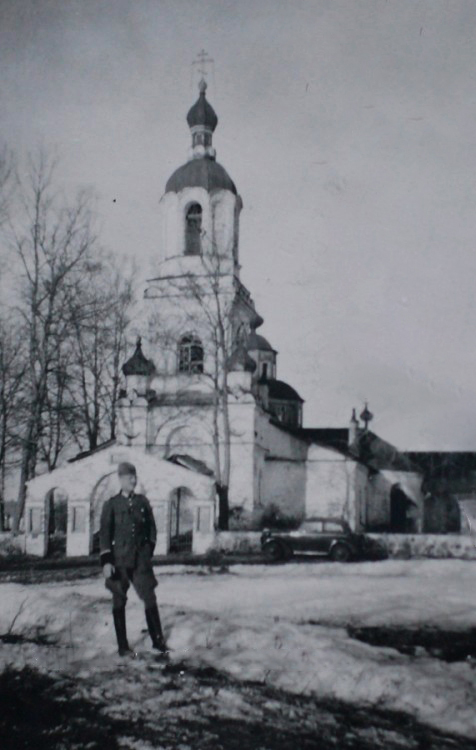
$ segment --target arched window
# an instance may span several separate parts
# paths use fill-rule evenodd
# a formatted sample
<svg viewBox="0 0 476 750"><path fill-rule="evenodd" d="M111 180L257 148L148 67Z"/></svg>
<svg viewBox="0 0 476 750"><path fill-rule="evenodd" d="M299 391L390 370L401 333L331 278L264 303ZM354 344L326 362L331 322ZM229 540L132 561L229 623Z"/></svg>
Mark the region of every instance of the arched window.
<svg viewBox="0 0 476 750"><path fill-rule="evenodd" d="M203 362L204 356L202 343L198 337L191 335L185 335L180 339L178 351L178 368L179 372L188 373L190 374L203 372Z"/></svg>
<svg viewBox="0 0 476 750"><path fill-rule="evenodd" d="M185 254L192 255L199 255L201 251L202 211L201 206L197 203L191 204L187 210L185 220Z"/></svg>

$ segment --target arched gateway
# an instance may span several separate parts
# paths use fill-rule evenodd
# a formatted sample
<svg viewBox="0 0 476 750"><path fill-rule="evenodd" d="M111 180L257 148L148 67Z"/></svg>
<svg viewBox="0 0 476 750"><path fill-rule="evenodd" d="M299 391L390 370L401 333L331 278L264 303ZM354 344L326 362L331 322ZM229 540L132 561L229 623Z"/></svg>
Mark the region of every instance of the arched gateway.
<svg viewBox="0 0 476 750"><path fill-rule="evenodd" d="M50 511L55 488L61 487L62 495L67 498L66 547L66 556L77 556L88 555L95 551L101 509L105 500L118 491L117 466L121 461L128 461L136 465L138 477L138 492L146 494L151 504L157 526L157 539L156 554L168 554L171 546L171 533L175 528L171 521L173 507L177 519L177 509L174 505L177 488L187 488L187 520L191 551L198 553L206 551L213 541L215 520L215 493L213 479L166 460L150 456L137 449L123 446L110 445L50 473L35 478L28 483L25 513L25 551L29 554L47 556L50 525ZM178 525L180 530L185 522L184 515Z"/></svg>

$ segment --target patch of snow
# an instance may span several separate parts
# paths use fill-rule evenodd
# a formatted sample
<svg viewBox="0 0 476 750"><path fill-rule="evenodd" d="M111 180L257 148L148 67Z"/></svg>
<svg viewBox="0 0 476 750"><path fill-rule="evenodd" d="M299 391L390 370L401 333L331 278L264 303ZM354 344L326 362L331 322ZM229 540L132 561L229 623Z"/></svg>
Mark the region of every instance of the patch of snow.
<svg viewBox="0 0 476 750"><path fill-rule="evenodd" d="M348 637L346 625L436 626L454 629L476 627L476 562L456 560L391 560L383 562L350 565L330 563L291 564L283 566L235 566L229 574L213 575L205 567L157 568L159 602L164 626L174 661L211 666L242 680L256 680L292 692L403 711L444 730L476 737L476 671L470 663L447 663L424 656L408 657L390 648L374 647ZM13 628L15 633L34 634L40 631L58 640L55 648L26 643L6 645L0 649L0 666L8 664L21 667L27 664L47 670L55 669L87 677L111 673L111 664L118 664L113 676L119 692L123 673L125 706L132 673L139 676L153 664L142 605L132 592L127 610L127 624L131 645L138 651L138 659L123 661L116 654L110 600L101 577L93 580L35 585L1 584L0 633L7 631L24 603ZM241 714L240 696L223 689L215 698L233 717ZM146 743L136 750L149 750Z"/></svg>

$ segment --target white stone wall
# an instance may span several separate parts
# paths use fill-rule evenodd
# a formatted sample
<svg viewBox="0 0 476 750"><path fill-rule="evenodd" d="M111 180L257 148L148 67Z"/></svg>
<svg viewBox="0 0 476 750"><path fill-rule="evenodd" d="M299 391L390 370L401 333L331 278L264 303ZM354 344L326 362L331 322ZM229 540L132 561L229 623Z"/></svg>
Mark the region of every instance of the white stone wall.
<svg viewBox="0 0 476 750"><path fill-rule="evenodd" d="M299 519L305 517L306 462L302 461L280 459L276 460L265 461L265 466L262 487L262 504L265 508L271 505L277 505L284 516L295 519Z"/></svg>
<svg viewBox="0 0 476 750"><path fill-rule="evenodd" d="M476 559L476 544L474 536L470 535L444 534L369 534L368 536L380 542L386 549L390 557L403 558L426 558L449 559Z"/></svg>
<svg viewBox="0 0 476 750"><path fill-rule="evenodd" d="M355 463L355 504L354 527L356 531L362 531L366 528L367 518L368 499L369 487L369 476L368 469L363 465L357 462Z"/></svg>
<svg viewBox="0 0 476 750"><path fill-rule="evenodd" d="M308 452L305 508L307 517L316 516L344 517L354 529L359 527L359 515L357 507L357 486L361 486L362 478L356 462L331 449L315 445L311 445Z"/></svg>
<svg viewBox="0 0 476 750"><path fill-rule="evenodd" d="M167 391L174 387L180 389L187 385L186 381L177 381L173 379L189 377L177 372L178 362L178 342L183 335L194 335L200 339L204 350L204 363L206 371L213 372L216 357L220 362L220 352L213 342L214 322L219 319L216 301L212 293L212 281L208 278L200 278L211 268L201 262L199 257L186 257L178 259L173 273L197 274L197 278L192 281L183 278L175 279L164 279L152 282L146 291L147 296L143 308L144 319L137 322L144 337L143 348L145 355L154 362L157 370L157 377L152 380L150 386L160 392ZM227 323L230 318L232 301L234 296L233 279L230 274L220 278L220 319ZM210 381L206 380L201 386L199 378L193 387L205 387ZM227 336L231 345L231 329Z"/></svg>
<svg viewBox="0 0 476 750"><path fill-rule="evenodd" d="M388 526L390 523L390 493L391 485L383 474L375 474L369 478L369 485L366 519L368 528L374 528Z"/></svg>
<svg viewBox="0 0 476 750"><path fill-rule="evenodd" d="M306 465L307 446L305 442L270 422L270 415L257 406L255 414L255 421L254 474L255 516L257 517L272 505L279 507L283 514L297 518L303 516L305 511Z"/></svg>
<svg viewBox="0 0 476 750"><path fill-rule="evenodd" d="M185 218L188 207L196 201L202 208L202 252L218 251L222 255L229 272L232 271L237 261L237 248L239 213L241 209L241 199L228 190L219 190L211 194L202 187L187 187L179 193L171 192L164 194L159 205L162 240L158 249L157 259L160 266L160 275L175 273L175 259L185 254ZM186 260L195 260L189 256Z"/></svg>
<svg viewBox="0 0 476 750"><path fill-rule="evenodd" d="M179 406L154 406L149 412L148 443L147 452L162 458L175 454L185 454L202 461L215 472L215 449L213 437L213 405L196 406L190 405ZM253 482L254 462L253 456L254 440L254 413L256 405L250 390L251 376L247 373L238 373L231 376L230 383L232 391L229 398L229 410L231 441L231 451L229 497L231 506L244 507L248 513L252 512L254 499L253 492ZM221 465L224 466L224 432L221 428L220 455ZM243 382L236 387L236 380L241 378ZM136 445L146 450L144 440L140 446Z"/></svg>

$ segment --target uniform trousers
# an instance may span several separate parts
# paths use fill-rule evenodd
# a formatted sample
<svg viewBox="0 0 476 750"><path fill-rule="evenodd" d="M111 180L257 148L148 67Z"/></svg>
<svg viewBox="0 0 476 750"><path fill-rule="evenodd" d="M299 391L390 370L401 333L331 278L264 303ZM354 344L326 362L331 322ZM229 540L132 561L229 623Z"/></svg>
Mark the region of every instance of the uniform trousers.
<svg viewBox="0 0 476 750"><path fill-rule="evenodd" d="M126 605L127 599L127 593L131 584L139 597L144 603L146 610L157 604L155 589L158 584L151 565L141 565L137 567L130 567L116 566L113 575L105 581L105 586L113 594L113 610L121 609Z"/></svg>

